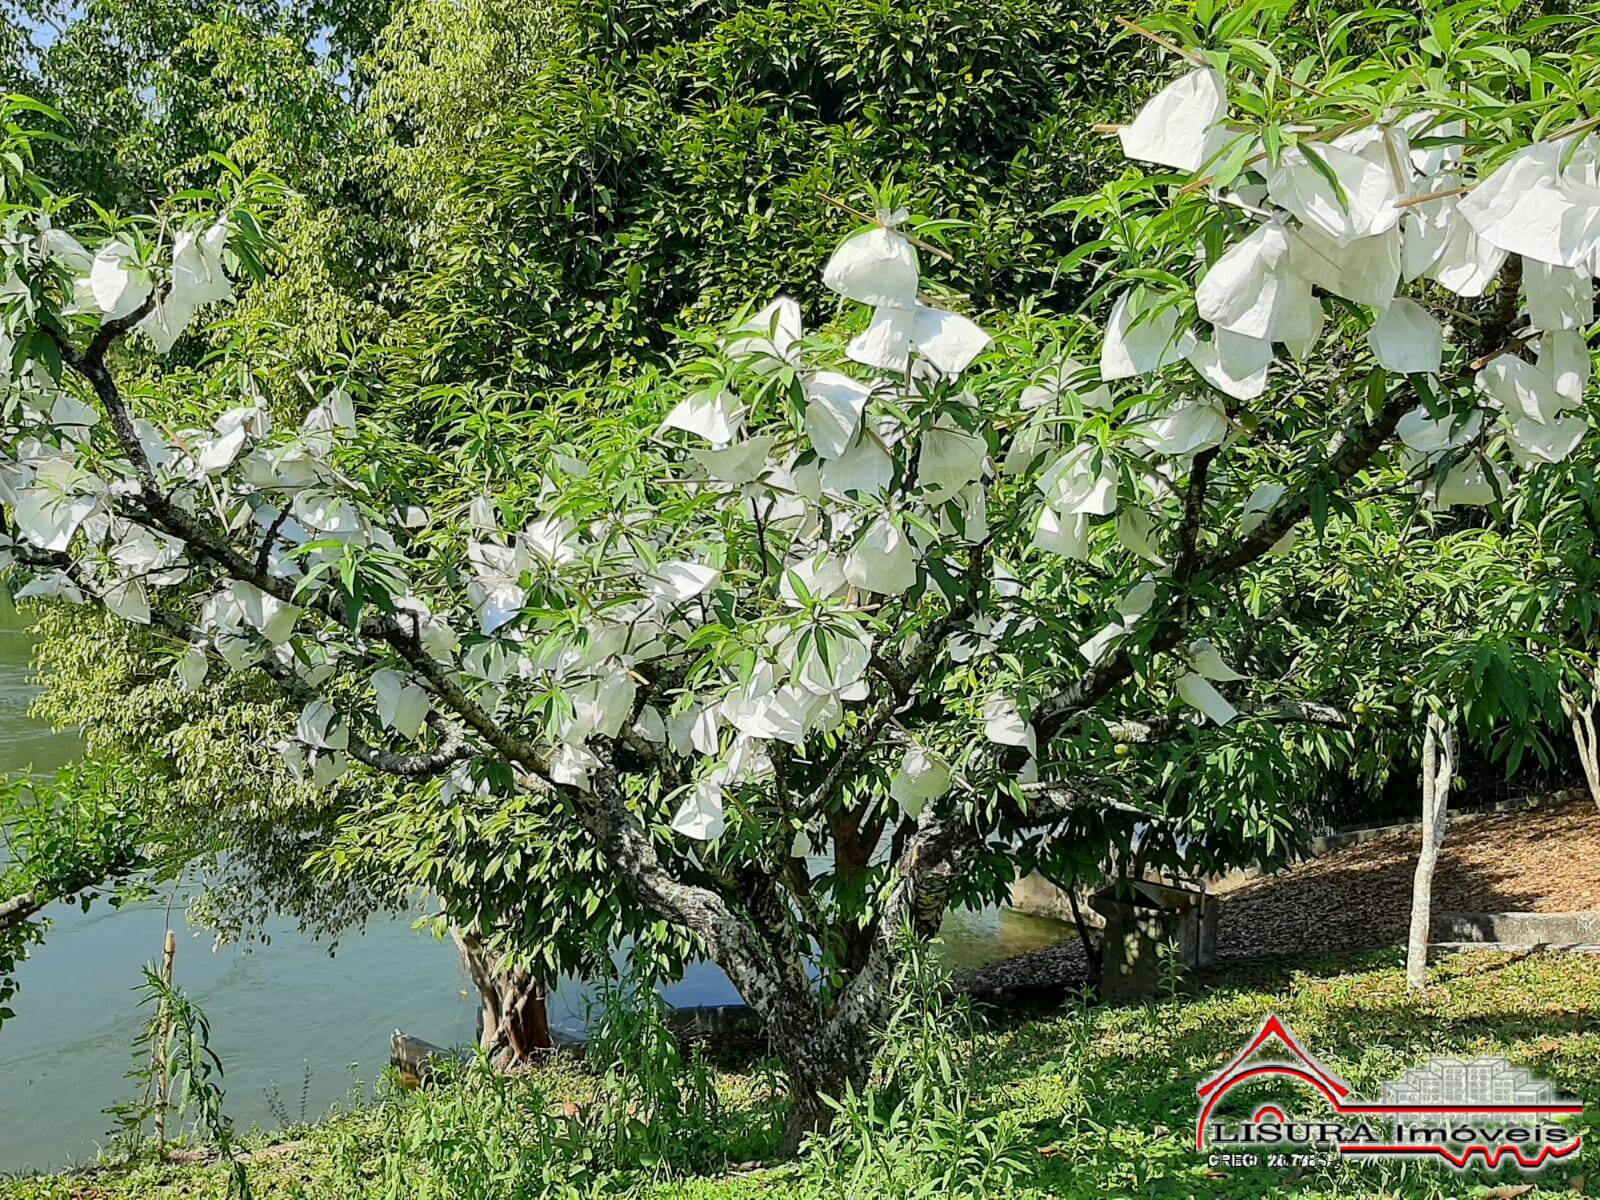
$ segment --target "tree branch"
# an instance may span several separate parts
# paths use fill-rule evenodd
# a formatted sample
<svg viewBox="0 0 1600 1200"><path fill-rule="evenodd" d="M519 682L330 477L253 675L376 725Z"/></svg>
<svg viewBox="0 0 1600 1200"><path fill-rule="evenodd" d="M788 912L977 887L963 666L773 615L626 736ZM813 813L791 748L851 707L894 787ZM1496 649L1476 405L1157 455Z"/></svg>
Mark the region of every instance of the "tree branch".
<svg viewBox="0 0 1600 1200"><path fill-rule="evenodd" d="M1353 435L1339 434L1333 440L1326 460L1309 481L1285 496L1250 534L1241 538L1230 550L1220 553L1201 567L1210 576L1229 574L1259 558L1310 513L1311 496L1322 486L1342 483L1367 466L1384 443L1392 436L1400 418L1412 407L1412 398L1402 389L1396 389L1385 400L1374 420Z"/></svg>
<svg viewBox="0 0 1600 1200"><path fill-rule="evenodd" d="M288 505L284 505L265 531L255 562L256 570L263 574L267 573L269 566L273 544L290 514Z"/></svg>
<svg viewBox="0 0 1600 1200"><path fill-rule="evenodd" d="M938 931L957 880L968 871L983 841L975 827L953 819L936 817L926 810L896 862L870 951L861 969L840 993L836 1009L823 1035L841 1053L870 1053L871 1041L862 1035L877 1023L882 1005L886 1002L898 957L898 941L908 929L917 940L926 941Z"/></svg>
<svg viewBox="0 0 1600 1200"><path fill-rule="evenodd" d="M153 295L139 311L104 324L83 354L51 331L61 348L63 360L88 381L105 408L120 445L132 463L141 483L137 500L154 523L184 543L190 552L213 562L234 579L247 582L283 602L311 608L337 626L344 627L344 613L326 596L302 596L286 581L272 576L162 492L115 380L105 366L104 355L117 338L126 333L154 305ZM530 744L509 734L458 685L447 670L428 654L413 630L408 630L394 617L384 614L366 618L371 633L389 645L432 686L437 696L486 742L509 761L547 779L548 773L542 758Z"/></svg>
<svg viewBox="0 0 1600 1200"><path fill-rule="evenodd" d="M664 781L668 787L674 789L682 785L682 780L676 764L662 746L652 743L641 736L628 725L624 725L618 739L619 743L650 763L661 772Z"/></svg>
<svg viewBox="0 0 1600 1200"><path fill-rule="evenodd" d="M1019 829L1037 828L1060 821L1074 811L1086 809L1118 811L1150 821L1160 821L1168 819L1164 815L1106 795L1101 791L1090 794L1057 781L1042 781L1036 784L1022 785L1022 790L1029 800L1029 806L1026 812L1019 811L1013 819Z"/></svg>
<svg viewBox="0 0 1600 1200"><path fill-rule="evenodd" d="M155 474L138 436L134 421L104 361L105 354L116 340L127 333L155 307L156 297L153 291L135 311L122 317L105 321L92 339L88 348L80 354L72 343L49 324L41 326L57 346L65 363L84 377L104 406L120 445L129 458L142 484L151 490L156 486Z"/></svg>
<svg viewBox="0 0 1600 1200"><path fill-rule="evenodd" d="M804 805L802 815L807 821L823 808L848 776L877 743L883 730L906 703L923 675L946 649L945 640L955 625L974 609L979 589L984 586L983 551L987 543L980 543L970 548L966 573L967 597L952 604L951 608L924 631L916 648L895 662L873 660L874 664L889 686L887 692L874 704L826 767L822 779Z"/></svg>
<svg viewBox="0 0 1600 1200"><path fill-rule="evenodd" d="M57 885L46 888L36 887L0 902L0 930L9 929L32 918L52 903L102 885L131 871L135 864L119 863L100 871L75 875L63 880Z"/></svg>
<svg viewBox="0 0 1600 1200"><path fill-rule="evenodd" d="M595 776L593 791L579 794L578 812L626 880L637 901L667 921L696 933L711 958L725 971L748 1004L763 1017L775 1034L781 1037L784 1023L815 1015L798 1012L796 1006L814 1004L814 995L802 972L798 980L751 923L740 917L716 891L678 881L664 866L637 816L628 810L613 767L609 765Z"/></svg>
<svg viewBox="0 0 1600 1200"><path fill-rule="evenodd" d="M1311 701L1283 700L1259 704L1241 702L1235 706L1242 715L1252 715L1331 728L1347 729L1353 726L1347 715L1333 706ZM1203 726L1197 716L1186 712L1175 712L1148 722L1129 719L1106 723L1106 729L1117 741L1135 744L1152 744L1168 740Z"/></svg>
<svg viewBox="0 0 1600 1200"><path fill-rule="evenodd" d="M401 778L418 779L440 775L473 755L473 748L466 744L459 731L441 719L433 727L443 736L442 744L431 752L405 753L386 750L368 743L351 728L347 718L349 755L366 766ZM290 701L304 704L322 697L288 668L269 653L254 664L275 681ZM152 607L151 621L185 643L197 647L203 647L205 637L192 625L172 612Z"/></svg>
<svg viewBox="0 0 1600 1200"><path fill-rule="evenodd" d="M0 929L6 929L21 923L33 916L49 903L49 898L41 896L38 892L30 890L0 902Z"/></svg>
<svg viewBox="0 0 1600 1200"><path fill-rule="evenodd" d="M1220 452L1220 447L1209 447L1195 455L1191 468L1190 481L1184 497L1184 509L1178 530L1173 575L1180 585L1189 582L1197 565L1198 544L1210 467Z"/></svg>
<svg viewBox="0 0 1600 1200"><path fill-rule="evenodd" d="M1199 560L1190 578L1195 581L1229 575L1256 561L1276 544L1281 537L1310 513L1312 495L1321 487L1340 484L1367 467L1412 403L1403 389L1396 388L1385 400L1374 420L1356 431L1335 436L1324 461L1310 472L1307 481L1284 496L1255 530L1236 541L1231 547ZM1132 660L1125 649L1120 649L1084 674L1075 684L1035 708L1035 723L1041 744L1059 731L1072 714L1097 702L1132 675ZM1189 589L1181 583L1169 596L1167 610L1156 617L1157 627L1147 646L1153 651L1169 650L1180 641L1186 629L1176 618L1181 606L1171 603Z"/></svg>

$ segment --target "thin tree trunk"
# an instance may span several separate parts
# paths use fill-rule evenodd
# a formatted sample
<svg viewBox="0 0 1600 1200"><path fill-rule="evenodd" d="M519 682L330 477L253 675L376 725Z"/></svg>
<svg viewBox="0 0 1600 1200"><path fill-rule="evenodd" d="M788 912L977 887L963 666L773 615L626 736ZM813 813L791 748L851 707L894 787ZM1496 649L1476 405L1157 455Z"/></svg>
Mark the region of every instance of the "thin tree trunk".
<svg viewBox="0 0 1600 1200"><path fill-rule="evenodd" d="M1076 888L1074 884L1065 888L1068 901L1073 920L1084 951L1086 967L1090 984L1098 993L1103 977L1103 946L1094 940L1082 915L1076 892Z"/></svg>
<svg viewBox="0 0 1600 1200"><path fill-rule="evenodd" d="M487 950L479 936L452 926L451 933L481 999L479 1044L497 1068L504 1070L526 1065L553 1047L547 1012L547 991L543 984L526 971L508 968Z"/></svg>
<svg viewBox="0 0 1600 1200"><path fill-rule="evenodd" d="M1455 747L1453 733L1435 713L1428 716L1423 749L1422 774L1422 843L1415 875L1407 958L1407 982L1414 990L1425 988L1427 976L1427 953L1431 930L1431 905L1433 877L1446 831L1448 797L1453 774Z"/></svg>
<svg viewBox="0 0 1600 1200"><path fill-rule="evenodd" d="M1596 806L1600 808L1600 738L1597 738L1595 692L1592 687L1588 696L1581 698L1563 690L1562 705L1569 719L1589 792Z"/></svg>
<svg viewBox="0 0 1600 1200"><path fill-rule="evenodd" d="M862 813L857 809L828 814L829 832L833 845L834 873L840 887L849 889L868 868L882 833L881 826L862 829ZM838 948L840 968L850 975L860 971L870 955L874 939L874 930L869 926L845 927L841 931L842 939Z"/></svg>

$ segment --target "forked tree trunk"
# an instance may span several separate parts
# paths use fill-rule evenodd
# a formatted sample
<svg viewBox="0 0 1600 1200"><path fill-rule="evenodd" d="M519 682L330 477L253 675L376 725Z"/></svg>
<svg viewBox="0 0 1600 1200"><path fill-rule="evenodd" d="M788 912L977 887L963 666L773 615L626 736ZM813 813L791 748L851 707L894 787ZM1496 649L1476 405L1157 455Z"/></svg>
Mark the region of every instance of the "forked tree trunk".
<svg viewBox="0 0 1600 1200"><path fill-rule="evenodd" d="M924 943L937 932L956 881L967 872L983 841L969 826L924 812L896 856L891 882L876 918L876 936L861 968L834 992L827 1012L806 967L807 942L796 927L778 881L754 870L740 879L741 900L735 905L717 891L681 882L662 869L653 847L618 802L609 810L590 814L593 826L641 904L668 921L698 934L710 959L720 966L758 1019L789 1079L791 1111L783 1141L784 1153L792 1154L808 1134L829 1127L834 1112L825 1100L865 1084L889 1008L903 930Z"/></svg>
<svg viewBox="0 0 1600 1200"><path fill-rule="evenodd" d="M924 947L940 928L955 880L967 870L980 842L957 825L936 824L922 827L897 861L897 879L879 922L867 963L838 996L836 1010L824 1020L806 1020L804 1014L815 1009L811 985L800 976L806 995L780 989L780 1003L761 1013L773 1046L789 1077L791 1106L780 1150L786 1158L798 1152L807 1136L828 1130L837 1112L827 1099L841 1099L851 1088L859 1093L868 1083L881 1035L893 1009L895 980L907 934Z"/></svg>
<svg viewBox="0 0 1600 1200"><path fill-rule="evenodd" d="M496 1069L506 1070L526 1065L553 1047L547 1012L547 992L543 984L527 972L509 968L484 946L479 936L451 926L451 933L481 999L479 1043Z"/></svg>
<svg viewBox="0 0 1600 1200"><path fill-rule="evenodd" d="M1562 706L1569 719L1589 792L1596 806L1600 808L1600 741L1597 737L1596 720L1596 690L1591 686L1587 695L1580 697L1564 690L1562 694Z"/></svg>
<svg viewBox="0 0 1600 1200"><path fill-rule="evenodd" d="M1433 877L1446 831L1448 798L1453 772L1455 747L1453 731L1435 714L1429 713L1423 748L1422 775L1422 843L1415 875L1407 958L1407 982L1414 990L1425 988L1427 975L1427 954L1431 928L1431 898Z"/></svg>

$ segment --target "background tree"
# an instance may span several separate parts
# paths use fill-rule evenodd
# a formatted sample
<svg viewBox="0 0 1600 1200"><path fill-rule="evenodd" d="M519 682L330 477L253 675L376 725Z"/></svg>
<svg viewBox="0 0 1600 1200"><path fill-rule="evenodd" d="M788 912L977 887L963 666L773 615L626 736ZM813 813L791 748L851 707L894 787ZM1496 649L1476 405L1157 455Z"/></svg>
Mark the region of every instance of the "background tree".
<svg viewBox="0 0 1600 1200"><path fill-rule="evenodd" d="M9 780L0 802L0 976L0 1026L15 1015L8 1005L16 990L14 971L46 933L50 905L76 901L86 906L98 895L113 892L122 881L138 877L150 866L153 843L147 841L136 808L130 813L129 797L138 793L139 779L130 775L112 775L103 766L95 764L69 769L57 780Z"/></svg>
<svg viewBox="0 0 1600 1200"><path fill-rule="evenodd" d="M726 319L752 296L785 292L813 304L825 299L814 268L853 220L819 198L844 196L896 169L916 186L919 204L964 224L948 233L956 259L949 285L970 293L978 309L1010 305L1029 295L1071 306L1079 291L1055 269L1069 245L1062 222L1040 218L1047 206L1084 187L1108 150L1087 131L1114 91L1149 71L1150 56L1130 46L1113 61L1102 52L1110 29L1106 17L1075 4L941 0L910 6L848 1L587 4L544 0L415 0L400 7L379 49L370 116L387 139L386 176L418 252L395 286L404 310L388 338L395 352L385 368L403 388L421 431L440 409L464 415L487 396L512 409L541 404L543 392L622 364L663 361L678 329Z"/></svg>

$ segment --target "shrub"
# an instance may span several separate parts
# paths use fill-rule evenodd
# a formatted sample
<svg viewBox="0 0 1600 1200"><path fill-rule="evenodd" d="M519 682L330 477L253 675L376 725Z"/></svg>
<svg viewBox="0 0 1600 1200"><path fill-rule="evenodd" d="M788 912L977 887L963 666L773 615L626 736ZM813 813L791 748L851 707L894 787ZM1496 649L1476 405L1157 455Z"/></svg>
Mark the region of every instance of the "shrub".
<svg viewBox="0 0 1600 1200"><path fill-rule="evenodd" d="M719 1104L712 1074L704 1062L685 1054L668 1023L669 1006L648 979L634 976L602 982L590 1015L585 1057L599 1081L594 1103L585 1118L590 1132L619 1160L650 1172L695 1163L713 1151Z"/></svg>
<svg viewBox="0 0 1600 1200"><path fill-rule="evenodd" d="M859 1093L852 1089L833 1103L838 1117L829 1132L812 1139L804 1169L807 1186L818 1196L844 1195L861 1200L910 1200L915 1197L974 1197L1015 1195L1028 1181L1032 1168L1020 1154L1027 1141L1020 1123L1012 1113L987 1113L974 1103L964 1067L975 1031L969 1000L953 996L948 973L929 948L908 935L903 941L904 958L896 975L894 1006L880 1036L881 1051L871 1086Z"/></svg>
<svg viewBox="0 0 1600 1200"><path fill-rule="evenodd" d="M587 1151L581 1130L559 1112L547 1083L536 1075L503 1075L478 1059L441 1085L409 1093L385 1085L365 1119L330 1123L331 1194L355 1200L458 1200L463 1197L539 1196L559 1200L593 1195L605 1185L605 1174Z"/></svg>

